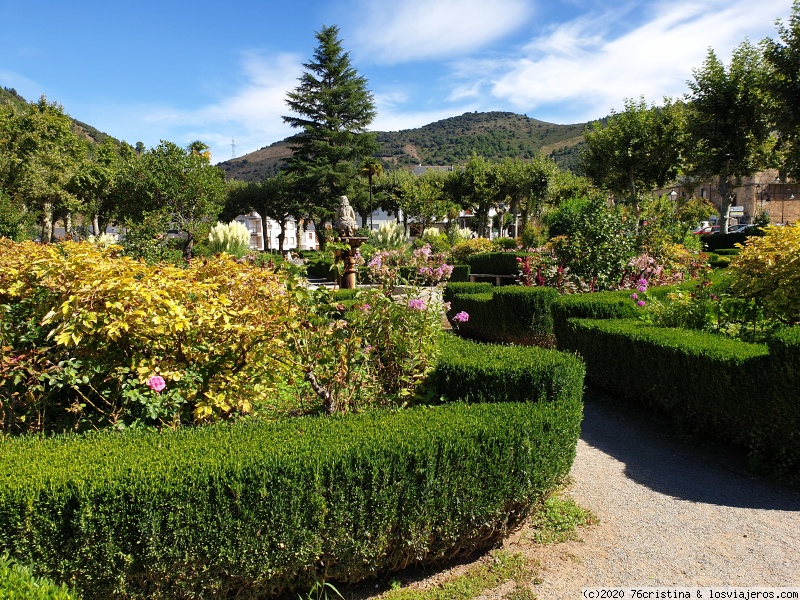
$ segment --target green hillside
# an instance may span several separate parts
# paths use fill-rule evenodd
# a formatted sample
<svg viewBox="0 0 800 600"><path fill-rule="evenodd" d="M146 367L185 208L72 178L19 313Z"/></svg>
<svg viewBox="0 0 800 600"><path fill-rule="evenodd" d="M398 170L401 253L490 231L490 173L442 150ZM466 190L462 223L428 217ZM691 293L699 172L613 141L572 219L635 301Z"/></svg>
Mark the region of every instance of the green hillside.
<svg viewBox="0 0 800 600"><path fill-rule="evenodd" d="M118 144L121 142L105 133L87 124L72 118L72 129L80 138L95 144L102 144L106 139L110 138ZM16 92L15 88L2 87L0 90L0 102L4 103L7 102L19 106L23 106L29 102Z"/></svg>
<svg viewBox="0 0 800 600"><path fill-rule="evenodd" d="M576 170L579 149L583 143L583 131L587 124L558 125L507 112L476 112L446 119L418 128L393 132L376 132L380 148L378 154L387 163L406 168L419 164L432 165L456 165L465 163L473 152L491 161L511 157L529 159L540 153L553 157L562 168ZM291 137L254 152L218 164L226 173L228 178L247 181L257 181L275 174L290 154Z"/></svg>
<svg viewBox="0 0 800 600"><path fill-rule="evenodd" d="M586 123L563 125L548 123L510 112L473 112L435 122L419 128L390 132L376 132L379 148L378 154L386 164L408 169L418 164L433 165L462 165L469 159L473 152L491 161L498 161L507 157L529 159L540 153L553 158L562 168L575 171ZM228 178L245 181L259 181L276 174L291 154L291 137L239 157L218 163ZM91 143L101 143L110 136L85 123L73 119L73 130L82 138ZM0 102L23 104L27 102L12 88L0 88Z"/></svg>

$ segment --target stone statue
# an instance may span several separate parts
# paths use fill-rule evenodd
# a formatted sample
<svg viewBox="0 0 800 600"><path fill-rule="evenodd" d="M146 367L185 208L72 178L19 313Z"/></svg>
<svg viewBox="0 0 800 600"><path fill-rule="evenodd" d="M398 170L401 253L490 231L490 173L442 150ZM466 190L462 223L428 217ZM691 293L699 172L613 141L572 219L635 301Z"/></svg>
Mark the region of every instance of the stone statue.
<svg viewBox="0 0 800 600"><path fill-rule="evenodd" d="M352 237L358 228L355 212L350 205L347 197L343 195L340 199L340 203L337 209L334 227L341 237Z"/></svg>

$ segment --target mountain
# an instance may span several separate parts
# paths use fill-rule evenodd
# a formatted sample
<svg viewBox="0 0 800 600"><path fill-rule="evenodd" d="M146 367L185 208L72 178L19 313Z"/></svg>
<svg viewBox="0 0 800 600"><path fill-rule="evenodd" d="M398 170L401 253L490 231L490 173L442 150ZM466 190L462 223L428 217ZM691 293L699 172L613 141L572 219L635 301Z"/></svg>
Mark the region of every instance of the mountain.
<svg viewBox="0 0 800 600"><path fill-rule="evenodd" d="M107 139L111 139L117 144L121 143L119 141L105 133L87 124L70 117L72 121L72 130L79 138L94 144L101 144ZM19 94L14 88L2 87L0 90L0 103L8 103L22 107L29 102Z"/></svg>
<svg viewBox="0 0 800 600"><path fill-rule="evenodd" d="M375 132L380 146L378 154L385 162L407 168L420 164L433 165L456 165L465 163L473 153L492 161L510 157L529 159L540 153L553 157L562 168L575 170L580 146L584 143L583 133L587 123L564 125L548 123L510 112L473 112L435 122L419 128L392 132ZM291 137L241 157L218 163L230 180L258 181L275 174L291 154Z"/></svg>

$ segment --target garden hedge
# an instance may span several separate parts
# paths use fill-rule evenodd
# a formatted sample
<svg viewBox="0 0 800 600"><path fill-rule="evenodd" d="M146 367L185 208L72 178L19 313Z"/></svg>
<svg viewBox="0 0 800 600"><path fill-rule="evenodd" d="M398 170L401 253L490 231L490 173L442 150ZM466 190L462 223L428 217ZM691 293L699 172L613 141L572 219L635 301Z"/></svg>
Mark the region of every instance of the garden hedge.
<svg viewBox="0 0 800 600"><path fill-rule="evenodd" d="M800 385L797 355L800 348L800 336L795 328L778 336L771 348L764 344L752 344L710 333L650 326L638 320L622 319L569 319L557 332L558 349L577 353L586 361L587 383L622 398L643 404L666 414L680 427L696 433L706 433L725 441L745 446L762 467L789 480L800 480Z"/></svg>
<svg viewBox="0 0 800 600"><path fill-rule="evenodd" d="M0 547L21 562L37 565L39 573L80 588L87 598L260 597L310 586L320 580L353 582L384 572L469 554L494 543L518 525L567 474L574 458L581 416L582 366L576 358L535 348L492 348L447 337L431 387L449 400L494 401L320 418L303 418L272 423L251 421L166 432L108 432L76 436L11 438L0 445ZM456 387L450 380L471 369L477 381L468 387Z"/></svg>
<svg viewBox="0 0 800 600"><path fill-rule="evenodd" d="M585 371L582 361L573 355L544 348L490 344L485 344L459 338L453 335L445 335L440 343L440 354L436 369L429 379L430 384L438 393L472 402L554 402L575 408L581 404Z"/></svg>
<svg viewBox="0 0 800 600"><path fill-rule="evenodd" d="M458 325L458 333L466 337L483 341L494 342L549 346L553 345L553 323L551 309L560 297L556 289L545 287L505 286L501 287L491 286L491 292L455 294L450 301L451 309L448 313L451 317L462 311L469 313L469 320Z"/></svg>
<svg viewBox="0 0 800 600"><path fill-rule="evenodd" d="M454 282L450 281L446 286L443 292L443 300L446 302L451 302L456 295L467 294L475 294L492 293L496 287L489 282Z"/></svg>
<svg viewBox="0 0 800 600"><path fill-rule="evenodd" d="M469 255L465 260L470 267L471 273L480 274L509 275L517 275L519 270L517 258L527 256L527 253L517 252L492 252Z"/></svg>

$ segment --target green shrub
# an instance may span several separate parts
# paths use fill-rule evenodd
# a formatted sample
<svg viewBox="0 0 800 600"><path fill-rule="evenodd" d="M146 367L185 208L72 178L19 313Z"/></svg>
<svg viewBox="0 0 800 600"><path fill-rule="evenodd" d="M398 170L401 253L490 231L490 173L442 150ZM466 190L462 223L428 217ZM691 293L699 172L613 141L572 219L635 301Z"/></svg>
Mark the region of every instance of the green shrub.
<svg viewBox="0 0 800 600"><path fill-rule="evenodd" d="M488 282L455 282L451 280L446 286L443 293L443 299L445 302L452 301L456 295L465 294L493 293L495 286Z"/></svg>
<svg viewBox="0 0 800 600"><path fill-rule="evenodd" d="M6 555L0 556L0 598L18 600L77 600L79 596L64 585L57 585L50 580L33 576L28 568L14 562Z"/></svg>
<svg viewBox="0 0 800 600"><path fill-rule="evenodd" d="M553 402L570 404L580 404L583 394L584 367L581 360L572 355L544 348L487 344L462 339L452 335L444 335L440 345L440 353L436 368L430 379L430 384L436 391L449 397L462 398L471 402Z"/></svg>
<svg viewBox="0 0 800 600"><path fill-rule="evenodd" d="M331 280L335 279L335 273L331 270L332 264L331 258L325 253L317 251L307 256L306 271L309 276L323 278Z"/></svg>
<svg viewBox="0 0 800 600"><path fill-rule="evenodd" d="M718 256L736 256L740 254L739 248L717 248L714 253Z"/></svg>
<svg viewBox="0 0 800 600"><path fill-rule="evenodd" d="M579 361L555 353L530 360L514 359L505 399L524 401L473 405L463 403L393 412L377 412L276 422L250 421L169 432L133 432L47 438L29 437L6 440L0 449L0 547L19 561L37 565L38 573L80 588L87 598L264 597L287 590L309 587L320 579L353 582L412 564L427 564L467 554L496 542L525 519L530 510L567 475L575 453L581 415ZM504 364L511 356L484 361L473 351L474 365L483 365L484 383L494 370L494 380L502 383Z"/></svg>
<svg viewBox="0 0 800 600"><path fill-rule="evenodd" d="M466 263L468 257L474 254L492 252L496 252L498 248L491 240L484 238L475 238L460 242L454 245L451 250L451 254L454 260L458 263Z"/></svg>
<svg viewBox="0 0 800 600"><path fill-rule="evenodd" d="M527 255L524 253L498 252L474 254L466 258L466 262L470 265L471 273L503 275L517 275L519 268L517 258Z"/></svg>
<svg viewBox="0 0 800 600"><path fill-rule="evenodd" d="M467 294L458 294L453 297L449 313L450 317L462 311L469 313L469 320L457 326L459 334L474 339L491 342L510 343L548 346L553 345L553 324L551 306L560 298L558 293L554 288L540 287L504 286L491 289L493 293Z"/></svg>
<svg viewBox="0 0 800 600"><path fill-rule="evenodd" d="M498 237L493 240L496 245L503 250L514 250L518 247L517 239L509 237Z"/></svg>
<svg viewBox="0 0 800 600"><path fill-rule="evenodd" d="M797 359L786 359L797 351L800 337L793 329L779 337L774 346L782 348L771 357L766 345L748 343L710 333L650 326L638 320L607 320L571 319L558 332L558 349L578 353L586 360L587 382L628 400L641 403L667 414L682 428L688 431L708 433L725 441L744 445L764 467L790 480L800 478L800 387L797 375Z"/></svg>
<svg viewBox="0 0 800 600"><path fill-rule="evenodd" d="M453 266L453 270L449 281L452 282L469 282L470 278L470 274L471 270L469 265L457 265L459 264Z"/></svg>

